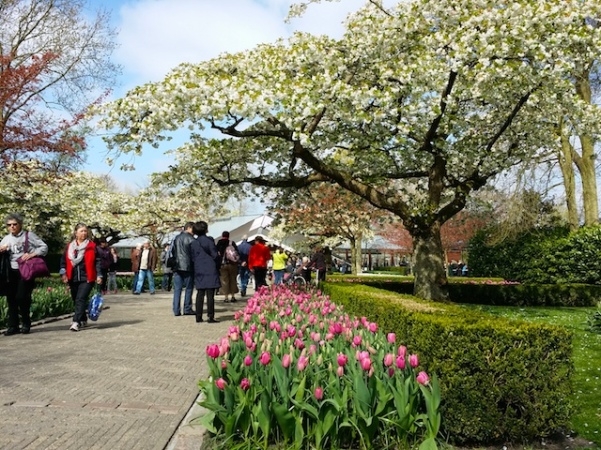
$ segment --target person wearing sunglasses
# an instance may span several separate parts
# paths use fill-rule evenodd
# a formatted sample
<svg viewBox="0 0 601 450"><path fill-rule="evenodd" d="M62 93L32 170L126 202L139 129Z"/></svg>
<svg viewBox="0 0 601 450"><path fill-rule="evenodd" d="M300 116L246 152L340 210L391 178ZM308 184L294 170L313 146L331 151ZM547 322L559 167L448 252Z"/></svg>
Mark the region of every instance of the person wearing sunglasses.
<svg viewBox="0 0 601 450"><path fill-rule="evenodd" d="M5 224L9 233L0 241L0 252L10 252L10 268L6 290L8 309L8 327L4 334L8 336L20 333L25 334L30 333L31 323L30 311L32 300L32 292L35 286L35 280L26 281L22 279L19 270L17 259L27 260L36 256L45 256L49 250L47 244L32 231L23 230L23 217L16 213L10 213L5 219ZM27 234L27 254L25 248L26 232ZM19 328L19 314L21 318L21 328Z"/></svg>

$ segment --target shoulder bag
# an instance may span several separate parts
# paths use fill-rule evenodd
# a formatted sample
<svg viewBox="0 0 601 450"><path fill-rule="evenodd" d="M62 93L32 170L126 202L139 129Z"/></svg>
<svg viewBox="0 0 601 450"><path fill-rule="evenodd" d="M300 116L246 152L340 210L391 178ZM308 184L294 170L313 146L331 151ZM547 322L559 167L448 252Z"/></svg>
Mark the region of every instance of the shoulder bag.
<svg viewBox="0 0 601 450"><path fill-rule="evenodd" d="M26 281L32 280L39 277L45 277L50 275L49 270L43 258L36 256L24 261L20 257L17 261L22 279ZM25 232L25 236L24 253L28 253L29 245L29 232Z"/></svg>

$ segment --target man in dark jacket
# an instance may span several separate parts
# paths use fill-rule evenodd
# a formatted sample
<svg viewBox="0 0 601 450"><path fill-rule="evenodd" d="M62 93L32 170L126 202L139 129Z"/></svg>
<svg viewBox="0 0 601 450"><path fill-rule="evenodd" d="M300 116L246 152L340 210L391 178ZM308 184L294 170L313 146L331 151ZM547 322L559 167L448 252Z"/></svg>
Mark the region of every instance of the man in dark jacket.
<svg viewBox="0 0 601 450"><path fill-rule="evenodd" d="M171 253L175 260L173 268L173 282L174 286L173 305L173 312L175 316L181 316L181 299L182 289L185 289L184 302L184 315L196 315L192 308L193 274L193 268L191 248L191 244L194 240L193 229L194 222L187 222L184 227L184 231L175 237L172 246Z"/></svg>

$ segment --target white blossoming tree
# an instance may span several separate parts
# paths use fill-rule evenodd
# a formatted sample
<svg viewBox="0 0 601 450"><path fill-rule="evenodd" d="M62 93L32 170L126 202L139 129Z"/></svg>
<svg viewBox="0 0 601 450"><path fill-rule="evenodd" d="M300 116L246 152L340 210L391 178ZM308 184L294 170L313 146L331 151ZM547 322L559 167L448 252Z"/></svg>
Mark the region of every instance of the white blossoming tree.
<svg viewBox="0 0 601 450"><path fill-rule="evenodd" d="M574 96L569 74L585 55L577 50L581 47L598 54L601 41L598 29L587 25L587 17L600 17L601 3L572 0L524 0L499 3L491 0L417 0L400 3L389 11L373 0L349 19L346 33L340 40L304 34L238 54L225 54L214 60L178 66L160 82L144 85L100 109L103 127L115 133L107 140L115 152L141 152L147 144L156 147L173 130L188 127L191 131L189 141L177 150L177 171L189 180L206 180L243 189L250 185L265 189L299 187L322 181L331 181L401 218L412 237L415 254L415 294L426 299L445 299L447 295L440 226L464 208L469 195L505 169L530 158L533 151L552 144L554 121L561 111L578 111L580 125L596 133L599 123L598 109ZM206 127L221 133L221 139L202 137Z"/></svg>

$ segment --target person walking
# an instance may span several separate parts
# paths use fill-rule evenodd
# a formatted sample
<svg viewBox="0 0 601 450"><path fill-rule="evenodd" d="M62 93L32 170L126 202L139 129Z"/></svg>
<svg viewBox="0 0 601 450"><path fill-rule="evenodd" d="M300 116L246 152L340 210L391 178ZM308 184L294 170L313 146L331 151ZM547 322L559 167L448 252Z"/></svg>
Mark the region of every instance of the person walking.
<svg viewBox="0 0 601 450"><path fill-rule="evenodd" d="M163 273L161 286L163 291L171 291L172 285L173 272L171 268L167 264L169 256L169 252L170 244L165 244L164 248L161 254L160 261L161 259L161 266Z"/></svg>
<svg viewBox="0 0 601 450"><path fill-rule="evenodd" d="M286 263L288 259L288 255L283 251L282 247L277 247L275 251L272 256L273 262L274 284L277 285L283 283L284 275L286 267Z"/></svg>
<svg viewBox="0 0 601 450"><path fill-rule="evenodd" d="M184 231L175 237L172 247L172 256L174 257L173 278L174 287L173 302L173 312L175 316L181 316L181 298L182 290L185 289L184 302L184 315L195 315L192 305L193 277L193 263L191 255L191 244L194 240L193 230L194 222L187 222L184 227Z"/></svg>
<svg viewBox="0 0 601 450"><path fill-rule="evenodd" d="M138 258L139 270L138 280L134 295L139 295L141 294L145 279L147 278L149 287L150 295L155 295L155 290L154 277L153 273L156 267L157 261L157 257L155 248L151 247L149 240L145 240Z"/></svg>
<svg viewBox="0 0 601 450"><path fill-rule="evenodd" d="M8 336L20 333L25 334L30 333L31 323L30 311L32 302L32 292L35 286L35 280L23 280L19 271L18 260L28 260L37 256L46 256L48 249L48 245L33 232L23 230L23 217L16 213L10 213L4 220L9 233L0 241L0 252L8 252L10 263L6 287L6 293L8 308L8 327L4 334ZM19 314L21 318L21 328L19 328ZM27 248L24 246L27 239Z"/></svg>
<svg viewBox="0 0 601 450"><path fill-rule="evenodd" d="M236 302L235 294L238 292L237 280L239 256L236 243L229 239L230 233L227 231L223 231L222 236L216 243L217 250L222 259L221 260L220 274L221 282L221 292L225 297L225 302ZM232 246L238 256L236 261L229 259L226 250L229 246Z"/></svg>
<svg viewBox="0 0 601 450"><path fill-rule="evenodd" d="M100 256L101 260L101 275L103 280L102 282L101 291L103 295L107 293L108 276L108 272L110 267L111 261L111 257L109 247L107 241L105 237L98 239L97 246L97 250Z"/></svg>
<svg viewBox="0 0 601 450"><path fill-rule="evenodd" d="M323 251L323 250L320 246L316 246L314 254L312 256L308 266L309 268L313 268L317 270L317 282L325 281L326 277L327 267L326 256Z"/></svg>
<svg viewBox="0 0 601 450"><path fill-rule="evenodd" d="M207 301L207 323L216 323L219 321L215 319L214 302L215 292L221 286L220 275L221 258L214 241L210 236L207 236L208 228L207 222L201 221L194 223L193 232L197 237L191 244L191 249L194 271L194 283L197 290L195 307L196 309L196 323L203 322L203 316L204 300L206 295Z"/></svg>
<svg viewBox="0 0 601 450"><path fill-rule="evenodd" d="M107 291L115 294L118 292L118 288L116 278L116 274L118 267L118 255L116 250L114 247L110 247L109 254L110 252L110 265L108 270L108 274Z"/></svg>
<svg viewBox="0 0 601 450"><path fill-rule="evenodd" d="M67 246L62 256L60 264L60 274L63 282L69 285L71 296L74 303L74 315L70 330L76 332L87 325L87 320L86 309L89 296L95 284L102 285L101 266L101 259L94 242L89 239L89 231L87 225L83 223L79 223L75 226L74 233L74 238Z"/></svg>
<svg viewBox="0 0 601 450"><path fill-rule="evenodd" d="M141 251L142 245L143 244L139 243L130 251L130 258L133 275L133 280L131 290L133 294L136 289L138 280L139 272L139 255Z"/></svg>
<svg viewBox="0 0 601 450"><path fill-rule="evenodd" d="M242 236L242 242L238 246L238 252L240 260L238 266L238 273L240 280L240 293L242 297L246 296L246 293L249 282L250 276L250 271L248 265L248 260L251 244L247 240L247 235Z"/></svg>
<svg viewBox="0 0 601 450"><path fill-rule="evenodd" d="M254 242L249 252L248 264L250 271L254 274L255 280L255 290L258 290L262 286L268 285L266 279L268 262L271 260L271 254L269 249L265 244L265 239L260 235L255 237Z"/></svg>

